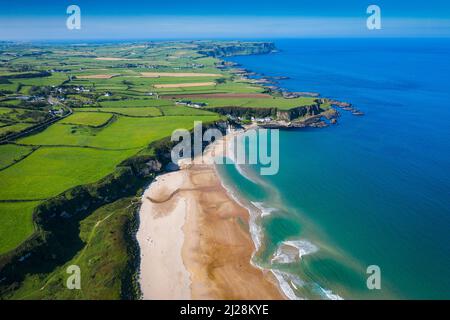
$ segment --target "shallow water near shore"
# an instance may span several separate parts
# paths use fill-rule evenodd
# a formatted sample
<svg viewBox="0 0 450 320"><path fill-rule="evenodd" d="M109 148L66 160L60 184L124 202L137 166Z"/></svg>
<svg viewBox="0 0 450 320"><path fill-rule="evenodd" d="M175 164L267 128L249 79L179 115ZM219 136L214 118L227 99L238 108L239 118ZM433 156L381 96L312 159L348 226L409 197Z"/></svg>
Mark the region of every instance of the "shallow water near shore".
<svg viewBox="0 0 450 320"><path fill-rule="evenodd" d="M342 110L338 125L320 129L303 129L280 132L280 172L273 176L259 176L259 166L244 166L246 178L232 165L219 166L219 172L228 186L263 216L255 221L262 230L261 248L253 258L258 266L274 271L286 294L293 298L321 299L354 298L450 298L450 128L449 124L450 109L447 105L450 100L450 40L430 40L398 39L348 40L275 40L281 52L269 55L235 57L231 59L248 69L271 76L287 76L291 79L279 81L281 86L290 90L320 92L323 96L351 102L367 115L358 118ZM381 270L381 290L369 290L366 285L368 265L378 265Z"/></svg>

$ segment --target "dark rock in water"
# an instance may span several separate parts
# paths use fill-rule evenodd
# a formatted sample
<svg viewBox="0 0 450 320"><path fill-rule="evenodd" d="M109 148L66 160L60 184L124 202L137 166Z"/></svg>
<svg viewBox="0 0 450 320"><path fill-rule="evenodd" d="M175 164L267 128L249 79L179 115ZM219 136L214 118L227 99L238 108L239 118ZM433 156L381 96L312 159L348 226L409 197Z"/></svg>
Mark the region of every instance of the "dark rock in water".
<svg viewBox="0 0 450 320"><path fill-rule="evenodd" d="M278 80L286 80L290 79L290 77L284 76L277 76L273 77L273 79Z"/></svg>
<svg viewBox="0 0 450 320"><path fill-rule="evenodd" d="M277 86L266 86L264 87L272 91L281 91L281 89Z"/></svg>
<svg viewBox="0 0 450 320"><path fill-rule="evenodd" d="M321 128L326 127L329 125L324 121L317 121L319 122L315 122L308 125L311 127L316 128Z"/></svg>
<svg viewBox="0 0 450 320"><path fill-rule="evenodd" d="M352 106L351 103L338 101L336 100L330 100L329 102L333 105L344 109L346 108L350 108Z"/></svg>
<svg viewBox="0 0 450 320"><path fill-rule="evenodd" d="M319 93L311 92L286 92L286 91L282 93L284 98L290 99L302 97L319 97L320 95Z"/></svg>
<svg viewBox="0 0 450 320"><path fill-rule="evenodd" d="M337 124L337 119L334 118L330 120L330 123L333 124Z"/></svg>

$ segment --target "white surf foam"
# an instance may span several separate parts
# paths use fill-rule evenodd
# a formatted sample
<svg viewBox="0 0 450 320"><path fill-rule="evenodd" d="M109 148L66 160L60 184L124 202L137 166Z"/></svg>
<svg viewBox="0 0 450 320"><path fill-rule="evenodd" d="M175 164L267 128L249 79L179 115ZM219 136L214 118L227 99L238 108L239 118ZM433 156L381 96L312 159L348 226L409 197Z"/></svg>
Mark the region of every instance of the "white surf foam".
<svg viewBox="0 0 450 320"><path fill-rule="evenodd" d="M321 290L327 299L328 298L330 300L345 300L337 294L335 294L330 290L325 289L321 287L320 288Z"/></svg>
<svg viewBox="0 0 450 320"><path fill-rule="evenodd" d="M252 202L254 201L250 202L257 208L261 211L260 216L263 217L270 215L273 212L278 210L275 208L265 206L263 202Z"/></svg>
<svg viewBox="0 0 450 320"><path fill-rule="evenodd" d="M278 247L271 260L271 263L278 263L287 264L296 262L300 260L303 256L317 252L319 250L317 246L306 240L292 240L290 241L285 241L281 243Z"/></svg>
<svg viewBox="0 0 450 320"><path fill-rule="evenodd" d="M304 299L296 295L296 294L292 288L291 285L295 287L297 286L293 283L291 278L293 277L293 276L287 273L280 271L272 269L271 270L278 282L282 292L289 300L304 300ZM301 282L300 278L297 280Z"/></svg>

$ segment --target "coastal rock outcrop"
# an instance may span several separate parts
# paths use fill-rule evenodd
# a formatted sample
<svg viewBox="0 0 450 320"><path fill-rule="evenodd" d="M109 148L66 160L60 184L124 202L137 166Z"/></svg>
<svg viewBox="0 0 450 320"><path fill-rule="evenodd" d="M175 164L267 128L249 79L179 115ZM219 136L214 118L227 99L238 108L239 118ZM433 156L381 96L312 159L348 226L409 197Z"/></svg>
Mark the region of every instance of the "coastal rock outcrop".
<svg viewBox="0 0 450 320"><path fill-rule="evenodd" d="M294 119L307 116L312 116L320 114L323 110L320 108L320 104L316 104L308 106L303 106L284 111L285 110L278 110L276 115L279 120L286 121L291 121Z"/></svg>
<svg viewBox="0 0 450 320"><path fill-rule="evenodd" d="M274 43L268 42L263 42L245 43L245 47L241 42L234 42L236 43L215 44L212 47L210 44L206 45L200 45L199 53L207 56L216 57L223 57L241 55L266 54L277 51Z"/></svg>

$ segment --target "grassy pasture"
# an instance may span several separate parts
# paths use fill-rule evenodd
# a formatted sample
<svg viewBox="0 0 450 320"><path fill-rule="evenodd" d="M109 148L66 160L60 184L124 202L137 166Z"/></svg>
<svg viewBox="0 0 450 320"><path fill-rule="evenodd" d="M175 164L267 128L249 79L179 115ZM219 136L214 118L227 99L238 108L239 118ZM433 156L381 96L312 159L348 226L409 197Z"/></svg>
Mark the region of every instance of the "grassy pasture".
<svg viewBox="0 0 450 320"><path fill-rule="evenodd" d="M112 116L111 114L103 113L91 112L87 113L81 112L75 112L75 113L66 118L59 122L59 123L64 124L69 124L84 125L97 127L102 125L109 121L110 120Z"/></svg>
<svg viewBox="0 0 450 320"><path fill-rule="evenodd" d="M64 191L72 187L97 181L105 176L114 170L115 166L125 159L135 154L138 150L114 151L108 151L85 148L62 148L40 148L23 160L12 166L4 170L0 171L0 200L26 200L43 199L55 196Z"/></svg>
<svg viewBox="0 0 450 320"><path fill-rule="evenodd" d="M156 107L133 107L121 108L117 107L115 108L83 108L80 113L91 113L95 111L106 113L108 112L115 113L127 116L143 117L147 117L160 116L162 115L161 111Z"/></svg>
<svg viewBox="0 0 450 320"><path fill-rule="evenodd" d="M14 79L10 80L11 84L8 85L10 90L14 90L21 83L26 89L21 93L27 93L27 90L33 86L56 86L61 84L68 79L67 75L60 73L54 73L50 76L46 77L41 77Z"/></svg>
<svg viewBox="0 0 450 320"><path fill-rule="evenodd" d="M32 147L24 146L20 146L12 144L6 144L4 145L0 145L0 169L1 169L12 164L17 161L21 159L32 152L33 148Z"/></svg>
<svg viewBox="0 0 450 320"><path fill-rule="evenodd" d="M134 107L145 107L164 106L173 105L173 102L169 101L170 100L150 99L143 99L139 100L130 100L108 101L104 101L100 103L100 106L105 107L113 108Z"/></svg>
<svg viewBox="0 0 450 320"><path fill-rule="evenodd" d="M222 74L218 73L213 73L191 72L186 73L186 72L180 73L182 72L144 72L140 74L142 75L140 76L147 77L179 77L183 78L190 77L219 77L223 76Z"/></svg>
<svg viewBox="0 0 450 320"><path fill-rule="evenodd" d="M206 108L219 107L228 107L233 106L237 107L266 108L277 108L281 110L287 110L296 107L314 104L316 98L304 97L292 99L278 98L273 97L272 99L258 98L232 98L202 99L194 99L194 102L202 102L207 103Z"/></svg>
<svg viewBox="0 0 450 320"><path fill-rule="evenodd" d="M40 122L44 120L48 117L48 114L45 112L37 110L24 109L16 108L0 107L0 121L13 122Z"/></svg>
<svg viewBox="0 0 450 320"><path fill-rule="evenodd" d="M195 116L193 115L200 116L206 116L204 115L210 116L216 114L209 111L201 109L194 108L183 106L160 106L162 107L158 107L162 113L166 116Z"/></svg>
<svg viewBox="0 0 450 320"><path fill-rule="evenodd" d="M151 142L171 135L174 130L180 128L189 129L193 127L194 122L198 118L195 116L178 116L146 118L139 118L121 117L119 116L117 120L105 127L98 130L88 130L74 126L58 124L53 125L43 132L36 135L27 137L18 142L30 145L54 145L87 146L100 148L115 149L142 148ZM215 121L219 119L218 115L214 114L210 116L204 116L201 120L205 122Z"/></svg>
<svg viewBox="0 0 450 320"><path fill-rule="evenodd" d="M204 77L194 76L180 77L162 77L148 78L144 77L135 79L130 77L129 80L137 85L147 85L168 84L189 83L210 82L214 82L214 80L224 76L220 75L218 76L212 76Z"/></svg>
<svg viewBox="0 0 450 320"><path fill-rule="evenodd" d="M32 201L30 202L8 202L0 203L0 228L1 232L0 243L0 254L8 252L18 246L21 242L32 234L34 230L32 219L32 215L34 208L40 203Z"/></svg>
<svg viewBox="0 0 450 320"><path fill-rule="evenodd" d="M263 88L247 83L230 82L226 82L212 86L199 87L177 88L158 88L154 90L161 94L179 94L212 93L261 93L265 90Z"/></svg>
<svg viewBox="0 0 450 320"><path fill-rule="evenodd" d="M0 136L7 135L7 134L16 133L24 130L32 126L33 126L33 124L25 123L17 123L8 126L0 127Z"/></svg>
<svg viewBox="0 0 450 320"><path fill-rule="evenodd" d="M17 105L21 104L22 100L16 99L12 99L8 100L0 101L0 105L9 106L19 106Z"/></svg>

